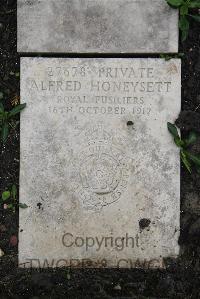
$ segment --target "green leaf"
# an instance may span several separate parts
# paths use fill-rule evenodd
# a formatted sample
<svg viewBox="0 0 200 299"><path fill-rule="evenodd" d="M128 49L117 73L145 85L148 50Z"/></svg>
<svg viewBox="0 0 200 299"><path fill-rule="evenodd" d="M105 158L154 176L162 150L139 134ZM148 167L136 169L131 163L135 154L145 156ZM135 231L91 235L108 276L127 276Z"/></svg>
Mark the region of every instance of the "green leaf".
<svg viewBox="0 0 200 299"><path fill-rule="evenodd" d="M13 199L16 199L17 194L17 190L16 185L12 185L12 191L11 189Z"/></svg>
<svg viewBox="0 0 200 299"><path fill-rule="evenodd" d="M0 100L2 100L4 96L2 91L1 93L0 91Z"/></svg>
<svg viewBox="0 0 200 299"><path fill-rule="evenodd" d="M168 61L174 57L166 54L161 54L160 57L164 59L166 60L164 61Z"/></svg>
<svg viewBox="0 0 200 299"><path fill-rule="evenodd" d="M25 209L29 207L25 204L21 203L19 203L19 207L23 209Z"/></svg>
<svg viewBox="0 0 200 299"><path fill-rule="evenodd" d="M167 3L172 6L177 7L181 6L181 4L185 3L182 1L184 0L167 0Z"/></svg>
<svg viewBox="0 0 200 299"><path fill-rule="evenodd" d="M165 61L168 61L172 59L174 57L171 57L168 55L165 56Z"/></svg>
<svg viewBox="0 0 200 299"><path fill-rule="evenodd" d="M184 141L181 140L180 137L175 137L174 140L175 144L179 147L184 147L185 144Z"/></svg>
<svg viewBox="0 0 200 299"><path fill-rule="evenodd" d="M183 151L181 151L181 159L186 168L190 174L192 173L191 166L191 164L187 158Z"/></svg>
<svg viewBox="0 0 200 299"><path fill-rule="evenodd" d="M188 152L186 154L191 161L197 166L200 166L200 157L198 155L194 155Z"/></svg>
<svg viewBox="0 0 200 299"><path fill-rule="evenodd" d="M189 135L188 139L185 140L186 146L193 144L197 141L197 136L196 132L192 131L189 133Z"/></svg>
<svg viewBox="0 0 200 299"><path fill-rule="evenodd" d="M168 54L162 54L164 53L160 54L160 58L167 60L165 61L170 61L168 60L175 58L180 58L184 57L185 54L183 53L179 53L176 55L172 54L166 55Z"/></svg>
<svg viewBox="0 0 200 299"><path fill-rule="evenodd" d="M1 136L3 142L4 144L8 136L9 131L9 127L7 122L4 122L3 127L2 125Z"/></svg>
<svg viewBox="0 0 200 299"><path fill-rule="evenodd" d="M171 55L164 54L160 54L160 58L165 59L165 61L167 61L171 59L172 57L169 56Z"/></svg>
<svg viewBox="0 0 200 299"><path fill-rule="evenodd" d="M16 128L19 124L21 122L17 121L13 124L13 128Z"/></svg>
<svg viewBox="0 0 200 299"><path fill-rule="evenodd" d="M182 15L183 16L188 14L188 4L185 4L181 6L180 9L180 15Z"/></svg>
<svg viewBox="0 0 200 299"><path fill-rule="evenodd" d="M165 59L165 54L162 54L161 52L160 57L160 58Z"/></svg>
<svg viewBox="0 0 200 299"><path fill-rule="evenodd" d="M188 15L195 20L195 21L200 22L200 15Z"/></svg>
<svg viewBox="0 0 200 299"><path fill-rule="evenodd" d="M186 31L182 31L181 36L181 41L183 42L187 39L189 31L190 30L184 30Z"/></svg>
<svg viewBox="0 0 200 299"><path fill-rule="evenodd" d="M174 138L179 138L180 140L180 137L177 129L175 125L169 122L167 122L167 126L169 131Z"/></svg>
<svg viewBox="0 0 200 299"><path fill-rule="evenodd" d="M10 194L11 196L10 191L4 191L2 194L2 200L5 201L10 198Z"/></svg>
<svg viewBox="0 0 200 299"><path fill-rule="evenodd" d="M189 159L190 157L190 159L195 165L200 166L200 157L193 155L190 154Z"/></svg>
<svg viewBox="0 0 200 299"><path fill-rule="evenodd" d="M13 204L8 204L7 207L9 209L13 209Z"/></svg>
<svg viewBox="0 0 200 299"><path fill-rule="evenodd" d="M0 113L3 113L4 111L4 107L2 102L0 102Z"/></svg>
<svg viewBox="0 0 200 299"><path fill-rule="evenodd" d="M180 58L182 58L186 55L183 53L178 53L178 55L176 55Z"/></svg>
<svg viewBox="0 0 200 299"><path fill-rule="evenodd" d="M188 31L189 29L189 22L186 16L181 16L179 22L179 28L183 31Z"/></svg>
<svg viewBox="0 0 200 299"><path fill-rule="evenodd" d="M192 8L200 8L200 1L199 0L197 1L193 1L189 3L189 7Z"/></svg>
<svg viewBox="0 0 200 299"><path fill-rule="evenodd" d="M18 105L12 109L9 113L9 117L13 116L19 113L21 112L19 111L21 111L25 108L26 104L26 103Z"/></svg>

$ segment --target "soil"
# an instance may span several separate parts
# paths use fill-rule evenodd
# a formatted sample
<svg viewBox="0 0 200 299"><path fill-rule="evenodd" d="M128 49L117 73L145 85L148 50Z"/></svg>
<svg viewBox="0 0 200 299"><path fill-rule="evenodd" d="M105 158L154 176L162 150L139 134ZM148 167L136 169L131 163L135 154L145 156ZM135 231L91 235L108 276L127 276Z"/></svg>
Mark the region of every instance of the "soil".
<svg viewBox="0 0 200 299"><path fill-rule="evenodd" d="M17 268L17 256L18 212L14 213L0 205L0 248L6 253L0 260L0 298L30 298L34 299L41 298L147 298L200 298L200 175L193 171L192 176L182 166L181 173L181 234L179 242L181 246L181 254L177 260L166 260L166 269L149 270L133 269L129 270L99 269L87 269L71 270L67 269L45 270L30 270ZM180 42L180 51L185 53L182 62L182 112L176 124L182 129L182 134L187 135L187 131L193 129L200 133L200 28L199 23L191 22L189 37L183 46ZM0 90L4 96L3 101L6 109L10 109L19 98L19 56L16 50L16 0L0 0ZM0 144L0 194L6 189L19 182L19 126L10 130L9 137L5 145ZM200 153L200 141L192 148L195 153ZM140 225L145 226L149 223L144 220Z"/></svg>

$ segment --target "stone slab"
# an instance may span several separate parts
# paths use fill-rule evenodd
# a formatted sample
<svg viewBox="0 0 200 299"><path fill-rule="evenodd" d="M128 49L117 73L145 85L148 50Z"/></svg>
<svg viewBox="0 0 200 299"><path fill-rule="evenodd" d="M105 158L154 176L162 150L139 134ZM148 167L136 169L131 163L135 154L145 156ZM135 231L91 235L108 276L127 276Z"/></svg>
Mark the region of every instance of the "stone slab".
<svg viewBox="0 0 200 299"><path fill-rule="evenodd" d="M19 266L37 267L50 266L54 267L63 265L102 267L134 267L138 261L143 266L152 266L161 262L163 257L176 257L179 252L178 240L179 234L180 174L179 153L167 129L167 121L174 122L179 113L181 104L181 61L175 59L168 61L161 59L94 59L34 58L21 58L21 102L28 104L21 116L20 201L28 205L28 209L20 209L19 246Z"/></svg>
<svg viewBox="0 0 200 299"><path fill-rule="evenodd" d="M169 7L165 0L67 0L18 0L18 39L17 43L19 52L67 53L155 53L178 52L178 11Z"/></svg>

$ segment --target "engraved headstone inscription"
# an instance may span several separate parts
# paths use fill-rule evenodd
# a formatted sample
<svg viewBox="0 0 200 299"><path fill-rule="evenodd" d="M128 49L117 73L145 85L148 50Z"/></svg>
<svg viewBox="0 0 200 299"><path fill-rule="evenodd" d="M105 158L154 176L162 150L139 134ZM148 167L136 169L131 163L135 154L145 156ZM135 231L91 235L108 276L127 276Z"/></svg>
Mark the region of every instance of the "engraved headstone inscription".
<svg viewBox="0 0 200 299"><path fill-rule="evenodd" d="M165 0L65 0L18 0L18 52L71 53L153 53L178 52L178 11L170 7Z"/></svg>
<svg viewBox="0 0 200 299"><path fill-rule="evenodd" d="M20 209L19 248L19 266L24 267L59 267L64 266L83 267L134 267L139 265L151 267L161 263L164 257L176 257L179 252L178 240L179 234L179 195L180 191L179 154L167 130L167 121L174 122L180 110L181 100L181 73L180 60L174 59L167 61L160 59L78 58L21 58L21 103L26 102L27 106L21 117L20 201L28 205L28 209Z"/></svg>

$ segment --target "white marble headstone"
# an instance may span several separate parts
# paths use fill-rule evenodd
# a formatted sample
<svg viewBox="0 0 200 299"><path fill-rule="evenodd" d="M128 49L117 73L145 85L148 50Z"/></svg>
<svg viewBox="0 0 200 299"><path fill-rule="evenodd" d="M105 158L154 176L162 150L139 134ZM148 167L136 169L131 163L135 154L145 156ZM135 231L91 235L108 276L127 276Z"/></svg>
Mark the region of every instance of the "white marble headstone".
<svg viewBox="0 0 200 299"><path fill-rule="evenodd" d="M155 53L178 52L178 10L172 8L167 4L165 0L67 0L18 0L18 51L21 52L80 53Z"/></svg>
<svg viewBox="0 0 200 299"><path fill-rule="evenodd" d="M161 261L163 257L176 257L179 252L178 240L179 234L179 200L180 186L179 153L167 129L167 121L174 122L180 110L181 102L181 65L180 60L173 59L167 62L161 59L88 59L38 58L21 58L21 102L28 104L21 116L20 201L28 205L28 209L20 209L19 256L19 266L36 267L82 266L103 267L134 267L139 265L150 267Z"/></svg>

